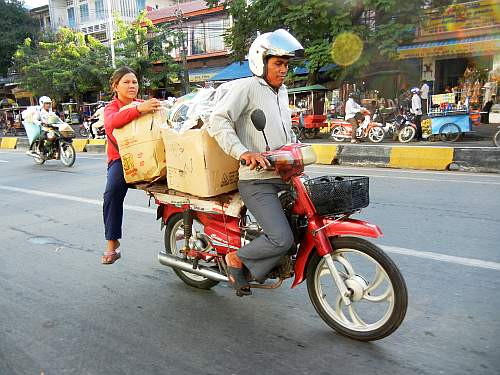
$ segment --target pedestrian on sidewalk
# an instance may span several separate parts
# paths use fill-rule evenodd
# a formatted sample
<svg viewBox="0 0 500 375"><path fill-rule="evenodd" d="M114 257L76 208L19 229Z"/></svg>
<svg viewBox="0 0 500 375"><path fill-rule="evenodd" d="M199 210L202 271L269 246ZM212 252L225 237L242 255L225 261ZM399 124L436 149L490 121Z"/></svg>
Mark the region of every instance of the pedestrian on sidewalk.
<svg viewBox="0 0 500 375"><path fill-rule="evenodd" d="M410 91L412 95L411 106L410 112L415 116L415 123L417 131L416 132L416 141L422 141L422 130L421 126L422 112L422 103L420 95L420 89L417 87L413 87Z"/></svg>
<svg viewBox="0 0 500 375"><path fill-rule="evenodd" d="M422 114L427 115L428 107L428 97L430 88L426 80L422 80L422 85L420 89L420 95L422 102Z"/></svg>

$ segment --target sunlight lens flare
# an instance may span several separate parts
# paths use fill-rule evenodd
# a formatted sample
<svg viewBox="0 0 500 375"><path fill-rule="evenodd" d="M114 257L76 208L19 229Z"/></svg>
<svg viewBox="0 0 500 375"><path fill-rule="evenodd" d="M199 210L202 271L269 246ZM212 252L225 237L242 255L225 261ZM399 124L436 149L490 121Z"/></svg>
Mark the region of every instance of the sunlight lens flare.
<svg viewBox="0 0 500 375"><path fill-rule="evenodd" d="M348 66L354 64L360 57L363 51L363 42L359 36L351 32L345 32L338 35L335 39L333 43L331 48L331 52L332 58L335 63L340 66Z"/></svg>

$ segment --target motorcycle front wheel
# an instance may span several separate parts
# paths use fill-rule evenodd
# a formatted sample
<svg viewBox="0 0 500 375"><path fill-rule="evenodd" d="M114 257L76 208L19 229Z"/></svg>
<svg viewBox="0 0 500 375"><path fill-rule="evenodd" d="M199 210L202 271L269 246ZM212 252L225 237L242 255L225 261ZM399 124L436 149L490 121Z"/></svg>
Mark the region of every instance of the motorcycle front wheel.
<svg viewBox="0 0 500 375"><path fill-rule="evenodd" d="M346 139L345 134L346 136L346 130L344 127L340 126L337 126L333 128L330 135L330 139L337 142L341 142L345 140Z"/></svg>
<svg viewBox="0 0 500 375"><path fill-rule="evenodd" d="M416 129L412 126L404 126L400 131L398 135L398 141L402 143L407 143L414 139L416 133Z"/></svg>
<svg viewBox="0 0 500 375"><path fill-rule="evenodd" d="M80 136L84 137L88 137L89 133L88 129L84 126L82 126L79 128L79 132Z"/></svg>
<svg viewBox="0 0 500 375"><path fill-rule="evenodd" d="M373 126L375 127L371 127L368 131L368 137L370 141L374 143L378 143L380 142L384 139L385 133L382 127L378 126Z"/></svg>
<svg viewBox="0 0 500 375"><path fill-rule="evenodd" d="M405 282L400 272L395 264L378 246L360 238L346 237L332 239L332 246L334 251L331 255L334 264L340 276L344 281L351 294L349 298L351 302L349 306L345 305L324 258L315 253L310 260L307 271L307 288L311 301L321 318L331 327L340 334L359 341L371 341L381 339L393 333L401 324L405 316L407 308L407 291Z"/></svg>
<svg viewBox="0 0 500 375"><path fill-rule="evenodd" d="M62 143L60 147L60 157L61 161L65 166L70 167L75 163L76 157L76 153L74 148L72 144L70 143Z"/></svg>
<svg viewBox="0 0 500 375"><path fill-rule="evenodd" d="M190 258L181 252L184 246L185 239L184 234L184 230L183 213L177 213L169 219L165 229L164 240L165 249L167 253L179 258L186 259ZM172 267L177 276L185 283L195 288L208 290L218 284L218 282L205 277L177 269ZM192 229L193 232L204 233L204 225L195 218L194 217ZM206 264L200 260L199 265L209 266L214 264Z"/></svg>
<svg viewBox="0 0 500 375"><path fill-rule="evenodd" d="M40 151L39 144L37 141L33 147L33 160L36 164L41 165L45 163L46 159L44 154Z"/></svg>

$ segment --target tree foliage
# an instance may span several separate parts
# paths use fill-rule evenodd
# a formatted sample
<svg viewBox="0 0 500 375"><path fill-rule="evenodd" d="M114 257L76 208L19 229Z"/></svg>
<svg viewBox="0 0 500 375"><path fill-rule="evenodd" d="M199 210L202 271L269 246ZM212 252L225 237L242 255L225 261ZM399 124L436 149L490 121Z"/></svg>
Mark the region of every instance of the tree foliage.
<svg viewBox="0 0 500 375"><path fill-rule="evenodd" d="M15 65L22 78L22 86L37 95L47 95L59 101L71 98L79 100L90 94L95 94L107 87L107 82L112 71L108 48L90 36L85 36L81 33L75 32L67 28L61 28L54 34L45 34L37 43L28 38L18 48L15 54Z"/></svg>
<svg viewBox="0 0 500 375"><path fill-rule="evenodd" d="M210 6L223 5L234 18L234 24L225 37L228 44L232 48L235 60L242 60L247 52L250 44L258 32L267 32L282 28L289 30L305 47L305 55L310 74L310 80L314 81L320 68L329 63L336 63L332 57L332 45L338 35L347 32L359 36L363 42L363 51L359 59L351 65L339 67L334 73L339 77L352 76L376 61L392 59L396 56L396 50L399 45L414 38L414 32L426 5L432 5L432 1L426 0L255 0L248 4L246 0L206 0ZM437 0L441 6L447 0Z"/></svg>
<svg viewBox="0 0 500 375"><path fill-rule="evenodd" d="M36 23L34 21L28 14L27 10L23 8L23 3L18 0L0 0L0 14L3 14L0 18L0 75L5 75L7 72L11 64L11 59L16 50L18 45L23 42L24 39L30 36L33 37Z"/></svg>
<svg viewBox="0 0 500 375"><path fill-rule="evenodd" d="M176 40L174 33L168 24L159 27L154 25L150 19L146 18L145 13L141 12L137 19L131 24L125 22L119 18L115 17L117 28L115 35L117 62L117 66L127 65L134 69L138 74L141 88L147 86L154 88L162 87L169 82L171 76L177 74L179 68L170 53L175 46L171 41Z"/></svg>

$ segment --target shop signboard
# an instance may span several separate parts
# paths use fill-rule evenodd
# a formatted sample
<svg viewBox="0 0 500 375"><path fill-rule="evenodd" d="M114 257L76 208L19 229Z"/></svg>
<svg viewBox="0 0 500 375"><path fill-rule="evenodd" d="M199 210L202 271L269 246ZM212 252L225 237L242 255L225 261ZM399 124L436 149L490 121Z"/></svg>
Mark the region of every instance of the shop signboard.
<svg viewBox="0 0 500 375"><path fill-rule="evenodd" d="M437 34L489 27L494 27L500 24L500 2L497 0L482 0L465 3L453 4L446 7L432 10L428 14L420 28L419 36L433 36Z"/></svg>

